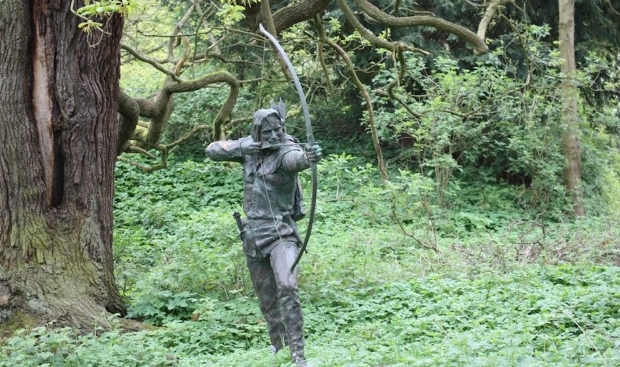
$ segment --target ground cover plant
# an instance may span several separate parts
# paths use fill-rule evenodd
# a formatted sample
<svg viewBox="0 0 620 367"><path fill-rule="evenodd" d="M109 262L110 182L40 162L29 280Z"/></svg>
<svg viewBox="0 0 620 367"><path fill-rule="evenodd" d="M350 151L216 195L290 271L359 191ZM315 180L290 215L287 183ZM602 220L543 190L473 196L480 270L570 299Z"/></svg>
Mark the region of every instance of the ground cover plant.
<svg viewBox="0 0 620 367"><path fill-rule="evenodd" d="M456 192L446 192L453 206L448 209L436 204L432 179L407 172L396 173L387 185L376 181L376 170L372 165L359 166L346 154L329 155L319 166L321 185L316 222L307 255L302 260L301 290L306 322L307 354L313 366L614 366L620 364L620 262L618 218L591 217L577 221L548 220L518 208L519 187L482 185L469 193L465 185L454 185ZM248 279L232 213L241 203L240 166L171 159L171 168L146 175L122 162L118 162L115 210L115 250L117 279L133 319L145 325L129 332L125 321L110 319L110 328L81 334L72 329L47 327L19 331L1 343L0 366L291 366L286 352L271 356L265 327ZM483 189L485 198L473 197Z"/></svg>

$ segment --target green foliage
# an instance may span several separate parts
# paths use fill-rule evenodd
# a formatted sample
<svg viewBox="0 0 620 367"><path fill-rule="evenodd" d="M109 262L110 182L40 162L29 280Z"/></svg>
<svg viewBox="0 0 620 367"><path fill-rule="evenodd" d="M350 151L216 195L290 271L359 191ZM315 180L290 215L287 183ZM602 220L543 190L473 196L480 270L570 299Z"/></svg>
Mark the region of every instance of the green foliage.
<svg viewBox="0 0 620 367"><path fill-rule="evenodd" d="M145 35L168 35L174 33L174 20L169 10L161 4L161 0L140 0L139 5L131 13L124 23L123 36L123 43L137 50L149 50L148 56L154 60L161 60L167 57L167 48L163 46L162 37L149 37ZM121 49L121 74L120 85L124 92L133 97L148 98L160 90L166 77L164 73L157 71L150 65L146 64L125 52Z"/></svg>
<svg viewBox="0 0 620 367"><path fill-rule="evenodd" d="M506 183L520 187L519 204L537 214L550 218L561 218L568 205L562 179L565 162L561 147L562 131L559 64L560 60L556 49L541 41L549 33L549 27L528 26L519 37L527 52L530 65L527 79L523 80L510 62L504 48L499 48L479 59L473 67L465 67L455 58L437 55L430 66L423 58L411 55L406 58L407 70L404 77L393 90L395 98L388 96L382 87L395 80L395 69L388 64L383 65L373 82L377 93L373 94L376 121L380 138L386 142L403 141L398 159L436 181L436 195L439 206L446 206L450 201L442 198L454 196L463 182ZM584 103L581 114L584 121L590 121L589 125L583 123L584 181L596 190L605 191L598 171L586 169L591 165L597 166L609 156L609 143L617 134L618 117L615 108L594 108ZM584 86L592 84L597 77L594 70L603 63L593 55L593 65L579 74L579 83Z"/></svg>
<svg viewBox="0 0 620 367"><path fill-rule="evenodd" d="M431 60L407 53L407 73L394 90L401 103L387 97L384 89L398 74L390 54L369 51L369 44L356 33L347 34L337 9L328 8L330 37L358 48L350 52L372 94L379 134L390 156L391 180L382 183L373 164L375 152L358 121L364 117L355 89L351 88L336 56L326 49L327 72L311 56L317 46L310 37L315 30L308 24L299 24L281 34L287 53L301 68L317 136L330 154L318 165L320 185L316 222L300 278L310 362L317 366L610 366L620 364L619 284L620 232L616 209L620 202L620 154L616 146L620 123L613 95L618 87L617 61L603 52L582 53L583 64L577 80L586 102L581 107L584 181L590 218L568 222L563 214L567 202L560 178L564 159L559 151L560 121L558 51L551 40L554 26L512 23L518 33L495 34L490 40L493 52L483 57L457 57L439 50L463 41L424 29L389 29L375 23L367 25L387 39L407 33L404 40L435 51ZM114 241L115 275L131 317L157 327L139 332L123 332L119 323L110 330L83 335L73 330L48 327L18 332L0 343L0 366L290 366L286 353L270 356L267 334L248 276L232 212L240 209L242 198L241 166L201 161L204 145L210 138L203 134L172 154L169 169L145 175L123 161L117 164ZM247 123L254 110L282 97L288 108L287 131L302 139L304 129L297 97L286 78L264 78L283 74L273 54L263 52L263 46L222 28L242 20L242 7L251 1L224 1L212 23L226 59L244 84L235 109L237 124L225 130L234 137L249 133ZM176 106L164 141L173 141L198 124L212 123L225 96L219 89L206 89L175 97ZM183 15L182 2L173 0L140 8L152 22L140 22L141 33L166 34L175 26L168 9ZM132 63L123 66L123 88L132 95L147 96L161 87L163 79ZM434 15L473 25L479 17L465 2L435 1ZM90 1L79 13L93 22L116 11L130 1ZM196 31L201 19L190 19L180 33L191 35L196 55L205 52L207 35ZM185 75L217 70L224 65L216 57L206 65L192 65ZM132 33L145 49L156 49L157 42ZM406 16L419 5L406 0L397 11ZM607 99L599 99L590 84L606 93ZM549 16L550 3L537 1ZM300 174L305 187L309 185L308 172ZM98 23L84 23L86 30L102 26ZM494 24L489 35L505 25ZM150 56L165 56L164 48ZM331 90L326 78L337 81ZM384 0L382 9L394 5Z"/></svg>
<svg viewBox="0 0 620 367"><path fill-rule="evenodd" d="M233 3L224 2L220 10L215 14L222 19L223 24L227 26L231 26L236 23L244 19L243 11L245 10L245 6L236 5L233 1Z"/></svg>
<svg viewBox="0 0 620 367"><path fill-rule="evenodd" d="M319 294L304 294L309 361L316 366L510 366L515 365L558 366L612 366L620 363L618 309L620 298L617 267L534 266L508 272L472 277L444 274L413 276L408 279L347 287L329 281ZM147 364L151 366L214 366L223 365L250 366L275 364L288 367L283 354L270 361L267 345L261 339L262 324L255 305L241 298L235 307L211 303L213 311L204 321L169 324L164 328L136 333L120 333L117 329L103 333L80 336L69 329L38 328L29 333L18 333L3 343L0 366L134 366Z"/></svg>
<svg viewBox="0 0 620 367"><path fill-rule="evenodd" d="M78 9L78 14L85 16L103 16L118 13L124 16L128 16L136 5L134 0L97 0L93 1L89 0L84 0L84 6Z"/></svg>
<svg viewBox="0 0 620 367"><path fill-rule="evenodd" d="M137 302L133 307L128 317L136 319L144 319L157 325L162 325L163 323L172 321L176 319L189 320L194 313L197 301L192 293L185 291L178 293L174 293L167 290L155 289L154 287L148 289L148 292L140 295L143 302Z"/></svg>
<svg viewBox="0 0 620 367"><path fill-rule="evenodd" d="M510 185L494 186L482 183L454 188L455 196L449 196L450 210L437 204L435 179L404 170L390 182L380 183L373 165L357 165L355 157L345 154L327 156L319 165L320 186L317 218L300 278L308 357L315 366L555 366L612 366L620 363L620 314L617 306L620 301L620 226L616 217L596 217L574 222L551 223L533 219L516 203L519 191ZM245 269L245 261L231 212L241 204L240 165L172 161L169 169L146 175L119 161L118 165L115 208L115 272L131 316L157 326L140 332L123 332L121 323L111 320L112 329L83 335L71 329L40 328L18 332L0 343L0 366L178 366L291 366L287 352L270 355L266 328ZM430 251L419 244L433 244L439 252ZM304 173L301 178L307 186L309 177Z"/></svg>
<svg viewBox="0 0 620 367"><path fill-rule="evenodd" d="M145 174L137 172L133 167L119 161L117 167L117 193L115 202L116 224L117 228L114 234L117 277L123 293L131 304L135 303L135 308L130 311L132 315L158 325L171 319L187 319L191 316L197 304L197 295L208 291L215 296L226 293L229 287L238 287L242 267L238 258L239 249L232 245L238 241L231 208L240 206L242 193L240 166L233 168L211 162L200 163L188 161L183 163L173 164L168 170ZM134 257L137 248L145 256Z"/></svg>
<svg viewBox="0 0 620 367"><path fill-rule="evenodd" d="M133 0L97 0L99 1L84 0L84 6L73 12L84 20L84 21L77 26L84 31L89 33L93 30L103 31L102 28L105 25L99 21L97 21L115 14L119 14L124 17L128 17L136 6L136 2Z"/></svg>

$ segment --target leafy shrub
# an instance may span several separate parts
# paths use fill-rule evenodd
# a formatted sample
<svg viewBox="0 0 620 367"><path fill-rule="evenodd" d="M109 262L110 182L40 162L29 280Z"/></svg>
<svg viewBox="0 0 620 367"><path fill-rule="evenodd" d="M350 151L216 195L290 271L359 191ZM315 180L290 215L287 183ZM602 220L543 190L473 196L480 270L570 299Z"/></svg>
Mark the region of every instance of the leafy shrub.
<svg viewBox="0 0 620 367"><path fill-rule="evenodd" d="M438 204L435 179L405 171L387 183L379 182L374 166L356 166L354 158L345 154L328 157L318 165L321 178L317 219L307 254L303 257L300 284L309 360L316 366L446 366L471 365L610 366L620 363L619 303L620 225L615 217L594 217L576 221L548 221L530 213L517 203L521 191L510 185L492 186L482 183L450 187L450 210ZM0 366L251 366L264 365L291 366L286 352L270 355L266 327L253 293L231 212L240 205L240 166L172 162L172 169L149 176L119 164L115 217L115 273L132 317L157 326L137 332L123 332L121 323L113 321L113 329L82 335L73 330L48 327L19 332L0 343ZM424 249L419 243L433 244L439 252ZM212 191L212 195L203 198L196 193ZM160 201L148 196L157 191Z"/></svg>
<svg viewBox="0 0 620 367"><path fill-rule="evenodd" d="M436 195L440 205L451 204L449 199L443 200L443 196L451 194L450 183L468 182L505 183L521 188L520 205L549 219L560 220L569 207L562 180L565 159L562 154L561 143L563 129L560 88L561 77L558 67L561 63L557 51L540 41L550 32L547 26L530 26L525 28L519 39L528 55L528 79L523 79L502 46L480 58L471 66L467 66L458 59L448 56L437 56L428 64L421 55L406 57L407 70L390 96L383 87L396 78L393 67L382 64L372 84L376 122L380 139L394 147L400 142L400 162L409 164L408 169L413 168L423 175L435 178L437 189ZM585 185L599 192L590 195L595 198L607 189L602 183L610 172L600 172L599 167L611 157L611 163L605 167L615 167L618 118L616 106L603 107L590 105L583 100L580 111L583 151L583 177ZM596 71L598 67L605 69L611 67L592 54L592 65L586 65L578 77L578 83L585 88L596 83L600 73ZM614 85L614 80L610 80L606 90ZM599 210L598 205L592 205L592 210Z"/></svg>
<svg viewBox="0 0 620 367"><path fill-rule="evenodd" d="M317 366L447 366L470 365L485 366L534 364L544 366L611 366L620 362L619 331L620 274L617 267L593 266L545 266L533 265L506 272L486 273L471 277L456 273L437 273L372 284L327 282L318 294L303 293L309 361ZM68 329L37 328L29 333L20 332L1 345L0 366L94 366L99 365L122 366L212 366L223 365L250 366L275 364L289 367L285 353L270 358L263 324L255 300L241 297L231 303L205 299L200 321L168 323L165 327L136 333L122 333L117 329L97 334L79 335Z"/></svg>

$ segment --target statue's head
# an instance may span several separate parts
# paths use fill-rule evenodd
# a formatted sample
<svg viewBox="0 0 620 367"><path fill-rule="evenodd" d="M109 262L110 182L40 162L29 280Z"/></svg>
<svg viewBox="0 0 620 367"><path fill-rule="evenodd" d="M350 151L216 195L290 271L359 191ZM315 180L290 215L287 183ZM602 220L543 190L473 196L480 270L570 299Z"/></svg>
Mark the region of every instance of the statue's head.
<svg viewBox="0 0 620 367"><path fill-rule="evenodd" d="M269 109L259 109L254 115L251 131L251 136L254 141L265 143L271 145L283 143L286 133L283 121L278 111L271 108Z"/></svg>

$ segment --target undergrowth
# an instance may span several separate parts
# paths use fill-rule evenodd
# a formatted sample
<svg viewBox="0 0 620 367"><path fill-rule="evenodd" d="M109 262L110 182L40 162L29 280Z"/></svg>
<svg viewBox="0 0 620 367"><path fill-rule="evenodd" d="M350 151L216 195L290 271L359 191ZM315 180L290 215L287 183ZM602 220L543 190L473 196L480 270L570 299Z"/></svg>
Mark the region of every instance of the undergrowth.
<svg viewBox="0 0 620 367"><path fill-rule="evenodd" d="M376 181L376 170L371 166L354 166L346 154L327 157L319 166L321 184L317 213L308 253L302 258L301 293L307 343L306 353L312 366L620 366L620 229L617 218L594 217L572 222L532 211L519 205L519 188L480 185L479 190L457 188L446 196L451 206L439 205L433 196L434 185L427 178L402 172L386 185ZM171 169L145 175L122 163L118 164L115 209L115 269L118 283L132 318L154 326L146 330L126 333L118 320L110 330L96 330L86 335L52 326L19 331L1 343L0 366L291 366L286 352L270 355L266 328L249 281L232 213L241 207L241 178L239 165L172 161ZM307 185L308 175L301 175Z"/></svg>

